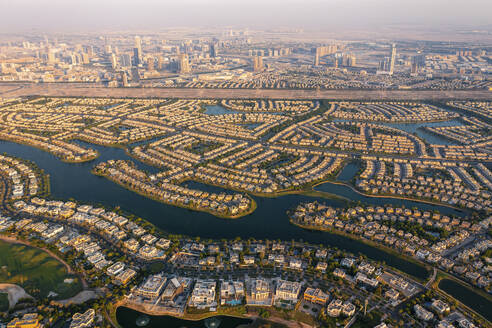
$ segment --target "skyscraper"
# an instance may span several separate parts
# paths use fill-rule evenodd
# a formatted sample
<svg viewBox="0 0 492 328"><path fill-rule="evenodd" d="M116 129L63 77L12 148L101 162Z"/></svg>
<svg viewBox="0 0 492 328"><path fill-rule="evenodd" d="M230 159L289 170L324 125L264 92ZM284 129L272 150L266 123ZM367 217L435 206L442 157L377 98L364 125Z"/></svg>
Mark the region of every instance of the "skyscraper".
<svg viewBox="0 0 492 328"><path fill-rule="evenodd" d="M121 79L122 85L123 87L127 87L128 85L128 80L127 75L125 71L121 71L120 73L121 75Z"/></svg>
<svg viewBox="0 0 492 328"><path fill-rule="evenodd" d="M320 48L317 48L315 54L314 61L313 65L314 63L314 66L319 66L320 62L320 51L318 49Z"/></svg>
<svg viewBox="0 0 492 328"><path fill-rule="evenodd" d="M357 61L356 56L352 54L348 57L348 61L347 63L349 67L355 67L357 65Z"/></svg>
<svg viewBox="0 0 492 328"><path fill-rule="evenodd" d="M191 71L188 59L188 55L186 54L180 54L179 57L179 73L184 74L188 73Z"/></svg>
<svg viewBox="0 0 492 328"><path fill-rule="evenodd" d="M140 80L140 75L139 71L137 67L134 67L131 69L132 81L137 82L141 81Z"/></svg>
<svg viewBox="0 0 492 328"><path fill-rule="evenodd" d="M120 57L120 65L123 67L130 67L131 65L131 56L128 54L122 54Z"/></svg>
<svg viewBox="0 0 492 328"><path fill-rule="evenodd" d="M397 56L396 49L396 44L393 43L391 49L391 54L389 68L389 74L391 75L393 74L396 60L396 54Z"/></svg>
<svg viewBox="0 0 492 328"><path fill-rule="evenodd" d="M112 69L116 69L116 68L118 64L116 56L113 52L111 55L111 63Z"/></svg>
<svg viewBox="0 0 492 328"><path fill-rule="evenodd" d="M135 48L139 48L141 52L141 38L139 36L135 36L135 42L134 46Z"/></svg>
<svg viewBox="0 0 492 328"><path fill-rule="evenodd" d="M164 62L163 64L164 59L160 54L157 59L157 68L158 70L162 70L163 68Z"/></svg>
<svg viewBox="0 0 492 328"><path fill-rule="evenodd" d="M216 43L211 43L210 46L210 57L214 58L218 56L218 44Z"/></svg>
<svg viewBox="0 0 492 328"><path fill-rule="evenodd" d="M384 59L379 62L379 65L378 70L380 73L381 74L388 74L390 69L390 59L387 57L384 58Z"/></svg>
<svg viewBox="0 0 492 328"><path fill-rule="evenodd" d="M147 68L149 71L153 71L154 69L154 59L153 57L149 57L148 59L147 57Z"/></svg>
<svg viewBox="0 0 492 328"><path fill-rule="evenodd" d="M55 53L50 49L48 51L47 58L48 64L54 64L56 61Z"/></svg>
<svg viewBox="0 0 492 328"><path fill-rule="evenodd" d="M112 53L112 49L111 45L107 44L109 45L105 45L105 52L106 54L110 54Z"/></svg>
<svg viewBox="0 0 492 328"><path fill-rule="evenodd" d="M425 55L421 54L417 55L412 57L411 66L411 73L415 74L420 72L425 65L425 61L426 59Z"/></svg>
<svg viewBox="0 0 492 328"><path fill-rule="evenodd" d="M134 56L133 61L134 59L134 65L137 66L142 63L142 52L141 39L139 36L135 36L135 43L133 51L134 52Z"/></svg>
<svg viewBox="0 0 492 328"><path fill-rule="evenodd" d="M255 56L253 59L253 71L255 72L259 72L263 70L263 57L259 56Z"/></svg>
<svg viewBox="0 0 492 328"><path fill-rule="evenodd" d="M142 56L141 57L141 52L140 48L135 47L133 50L133 65L135 66L139 66L137 65L141 64L141 60Z"/></svg>
<svg viewBox="0 0 492 328"><path fill-rule="evenodd" d="M86 53L82 52L81 54L82 58L82 63L85 64L89 64L90 62L89 55Z"/></svg>
<svg viewBox="0 0 492 328"><path fill-rule="evenodd" d="M94 47L91 45L87 47L87 53L90 58L94 57L95 52L94 51Z"/></svg>

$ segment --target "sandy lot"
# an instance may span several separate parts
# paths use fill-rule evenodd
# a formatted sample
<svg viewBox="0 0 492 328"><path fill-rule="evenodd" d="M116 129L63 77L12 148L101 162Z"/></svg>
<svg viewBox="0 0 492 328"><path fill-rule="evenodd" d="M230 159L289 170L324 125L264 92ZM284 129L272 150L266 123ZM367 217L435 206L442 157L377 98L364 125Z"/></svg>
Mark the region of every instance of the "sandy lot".
<svg viewBox="0 0 492 328"><path fill-rule="evenodd" d="M4 283L0 284L0 292L5 293L9 294L8 295L9 304L10 308L14 307L20 299L25 298L31 298L33 297L28 294L27 294L23 288L19 286L14 284L9 284Z"/></svg>

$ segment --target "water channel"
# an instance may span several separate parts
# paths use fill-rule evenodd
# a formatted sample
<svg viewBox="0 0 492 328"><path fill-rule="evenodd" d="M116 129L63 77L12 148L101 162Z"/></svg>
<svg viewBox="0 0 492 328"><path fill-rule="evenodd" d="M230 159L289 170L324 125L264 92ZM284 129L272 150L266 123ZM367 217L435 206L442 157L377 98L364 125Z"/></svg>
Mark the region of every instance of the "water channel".
<svg viewBox="0 0 492 328"><path fill-rule="evenodd" d="M487 320L492 321L492 301L484 296L478 294L469 288L453 280L449 279L442 279L439 283L439 288L448 294L459 300L464 304L484 316Z"/></svg>

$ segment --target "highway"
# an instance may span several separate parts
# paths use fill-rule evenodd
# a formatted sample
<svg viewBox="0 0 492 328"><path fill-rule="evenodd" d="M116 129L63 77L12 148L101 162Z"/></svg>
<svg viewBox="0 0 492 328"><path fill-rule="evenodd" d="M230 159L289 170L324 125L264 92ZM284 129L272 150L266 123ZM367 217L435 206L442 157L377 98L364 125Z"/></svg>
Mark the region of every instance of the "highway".
<svg viewBox="0 0 492 328"><path fill-rule="evenodd" d="M321 99L344 100L451 100L462 100L467 99L492 101L492 91L486 90L347 90L305 90L297 89L293 90L285 89L204 89L182 88L109 88L94 84L74 83L0 83L0 96L5 98L36 95L45 96L105 97L133 97L191 98L214 99L231 98L242 99Z"/></svg>

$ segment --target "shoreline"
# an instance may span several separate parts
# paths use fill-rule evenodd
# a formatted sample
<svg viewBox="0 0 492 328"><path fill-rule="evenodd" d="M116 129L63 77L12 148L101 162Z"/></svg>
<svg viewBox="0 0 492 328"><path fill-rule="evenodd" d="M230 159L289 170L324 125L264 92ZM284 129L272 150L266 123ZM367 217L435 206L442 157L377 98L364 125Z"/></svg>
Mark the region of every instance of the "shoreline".
<svg viewBox="0 0 492 328"><path fill-rule="evenodd" d="M154 311L146 309L143 306L129 302L126 300L122 300L117 303L113 305L115 314L119 307L124 307L136 311L149 315L156 316L168 316L184 320L195 321L199 321L210 317L219 316L226 316L238 318L246 318L248 317L235 314L221 313L220 311L199 313L183 313L182 315L171 312L163 311Z"/></svg>
<svg viewBox="0 0 492 328"><path fill-rule="evenodd" d="M330 193L328 192L322 191L314 189L316 187L323 184L327 183L345 186L349 188L353 191L360 195L365 197L378 198L387 198L396 199L428 204L429 205L446 207L452 209L462 212L467 212L470 210L451 205L449 204L433 202L428 200L410 198L406 197L398 196L392 196L391 194L387 196L385 195L377 195L367 194L362 192L358 190L353 186L345 182L325 180L325 181L313 185L313 190L319 192L326 193Z"/></svg>
<svg viewBox="0 0 492 328"><path fill-rule="evenodd" d="M0 141L11 142L17 144L26 145L24 146L32 147L47 153L53 156L62 162L67 163L73 164L89 162L94 160L98 158L100 155L98 151L94 150L96 153L96 155L92 157L86 159L74 160L69 160L61 157L42 147L25 142L23 142L7 138L1 138L0 136Z"/></svg>
<svg viewBox="0 0 492 328"><path fill-rule="evenodd" d="M239 192L248 194L256 197L267 198L275 198L284 196L289 195L303 195L307 196L320 197L330 199L338 199L342 201L350 201L346 198L345 197L313 189L312 184L308 184L308 186L302 189L284 189L280 191L272 193L262 193L246 191L239 189L231 187L225 187L222 185L214 184L207 181L202 180L198 179L187 179L179 182L179 184L189 182L195 182L220 188L227 190ZM329 194L331 196L326 198L325 194ZM309 194L314 192L314 195Z"/></svg>
<svg viewBox="0 0 492 328"><path fill-rule="evenodd" d="M192 314L194 313L185 313L182 315L176 315L175 313L163 312L155 312L142 309L137 305L131 304L124 300L122 300L112 306L108 315L116 320L117 328L122 328L116 318L116 313L119 307L130 309L146 315L155 316L165 316L188 321L197 322L208 318L221 316L226 317L242 319L248 319L252 320L251 324L261 318L256 314L237 314L218 311ZM288 320L276 316L272 316L264 320L270 322L277 322L289 327L299 327L300 323L304 328L306 324L302 322L296 322ZM249 327L249 325L247 326L242 325L238 327ZM247 304L242 304L242 306L247 307Z"/></svg>
<svg viewBox="0 0 492 328"><path fill-rule="evenodd" d="M345 232L336 229L332 229L324 228L320 227L304 226L295 222L289 218L289 222L294 225L300 228L308 230L315 231L326 232L342 236L349 238L349 239L358 241L366 245L383 251L408 262L418 265L422 267L426 270L428 274L426 278L422 279L402 271L398 269L393 266L386 264L385 265L398 272L404 275L409 276L416 280L420 283L424 283L430 276L431 271L428 269L432 267L427 264L409 256L399 252L387 246L379 244L371 240L349 234Z"/></svg>
<svg viewBox="0 0 492 328"><path fill-rule="evenodd" d="M155 197L153 197L143 192L133 189L129 187L125 184L111 178L107 175L103 173L98 173L94 169L90 171L97 176L103 177L116 184L130 191L138 194L145 197L164 204L178 207L194 211L208 213L216 217L224 219L237 219L248 215L252 213L256 210L257 206L256 202L247 194L245 195L251 200L251 205L246 212L242 212L236 215L224 215L210 210L202 209L186 205L187 204L179 204L168 202L162 199Z"/></svg>
<svg viewBox="0 0 492 328"><path fill-rule="evenodd" d="M461 280L454 276L438 268L438 275L436 279L432 285L433 289L438 293L440 293L444 295L448 298L453 300L457 302L459 306L463 307L465 309L469 312L477 316L486 322L490 323L490 321L482 315L482 314L471 308L460 300L440 288L439 287L440 282L445 279L452 281L458 284L467 289L471 292L480 296L483 297L490 302L492 302L491 295L475 287L471 286L468 282Z"/></svg>

